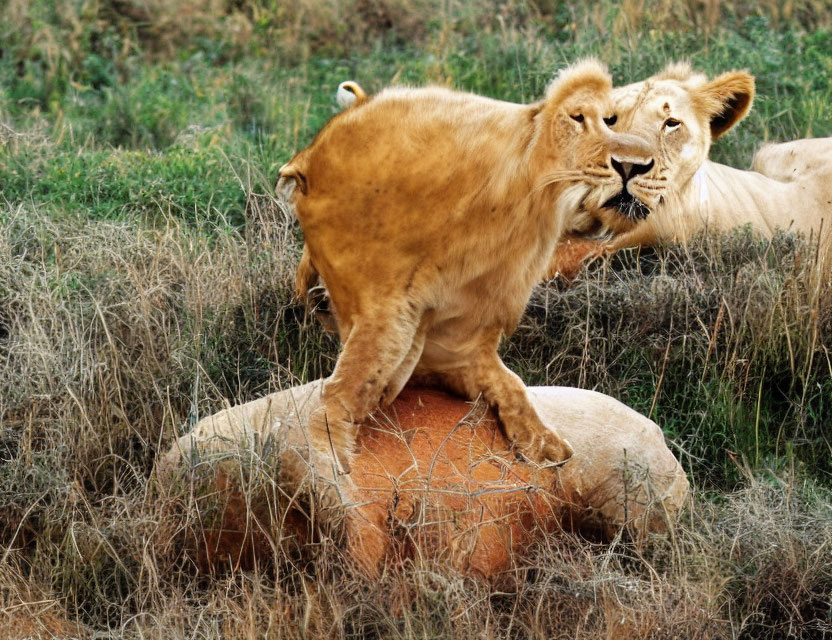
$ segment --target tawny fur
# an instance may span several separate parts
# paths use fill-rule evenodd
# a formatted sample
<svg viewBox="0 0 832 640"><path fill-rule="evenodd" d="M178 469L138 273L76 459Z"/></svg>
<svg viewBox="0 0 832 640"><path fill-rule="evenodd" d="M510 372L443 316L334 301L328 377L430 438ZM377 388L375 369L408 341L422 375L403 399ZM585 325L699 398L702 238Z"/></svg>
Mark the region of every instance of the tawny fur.
<svg viewBox="0 0 832 640"><path fill-rule="evenodd" d="M598 63L586 62L564 71L550 86L543 101L523 106L444 89L389 89L357 103L333 118L308 147L280 169L281 182L294 182L293 202L305 236L309 273L319 272L327 287L344 349L324 389L324 406L311 417L310 430L313 446L334 452L347 468L355 445L355 425L380 404L392 402L412 374L472 399L481 394L495 409L509 439L532 460L564 461L573 453L568 443L543 426L528 400L523 383L501 363L496 349L502 335L513 332L535 284L543 275L566 220L581 206L597 206L622 188L620 176L610 168L610 153L645 158L652 152L640 138L611 131L602 120L611 114L610 77Z"/></svg>
<svg viewBox="0 0 832 640"><path fill-rule="evenodd" d="M832 220L832 138L801 140L765 146L755 155L752 171L739 170L707 160L711 142L739 122L751 108L755 90L753 77L742 70L725 73L710 81L684 64L675 64L647 80L615 89L613 94L618 120L615 129L637 134L652 140L657 151L653 170L630 181L629 188L649 202L651 212L646 219L635 224L622 219L623 224L616 224L614 211L604 208L584 212L588 228L592 224L601 229L596 247L587 247L587 254L610 253L623 248L685 241L705 230L722 232L747 224L765 237L772 237L777 230L798 231L820 246L820 258L828 262ZM565 246L554 255L550 272L554 272L568 259L557 253L568 250ZM677 128L667 128L668 120L681 123ZM569 256L573 269L575 256L573 250Z"/></svg>

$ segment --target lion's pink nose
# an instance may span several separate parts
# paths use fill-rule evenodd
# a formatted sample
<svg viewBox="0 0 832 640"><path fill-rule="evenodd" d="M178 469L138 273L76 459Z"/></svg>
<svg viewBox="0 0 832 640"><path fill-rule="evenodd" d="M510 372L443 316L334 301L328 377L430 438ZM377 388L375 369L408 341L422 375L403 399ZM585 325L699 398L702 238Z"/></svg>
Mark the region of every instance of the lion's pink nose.
<svg viewBox="0 0 832 640"><path fill-rule="evenodd" d="M611 163L613 167L621 176L625 183L631 178L648 172L654 166L654 162L652 158L645 162L643 159L637 159L617 157L614 154L611 158Z"/></svg>
<svg viewBox="0 0 832 640"><path fill-rule="evenodd" d="M618 163L623 167L629 165L626 172L628 176L646 172L652 167L653 159L655 155L653 146L646 139L636 135L625 133L613 133L608 140L608 150L613 164ZM640 167L644 169L632 174L633 167Z"/></svg>

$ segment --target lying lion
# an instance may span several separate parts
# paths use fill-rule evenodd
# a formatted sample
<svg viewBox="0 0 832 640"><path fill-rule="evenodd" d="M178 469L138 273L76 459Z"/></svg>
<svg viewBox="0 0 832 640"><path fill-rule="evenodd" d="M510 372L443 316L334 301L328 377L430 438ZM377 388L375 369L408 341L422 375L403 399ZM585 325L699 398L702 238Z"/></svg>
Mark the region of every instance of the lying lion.
<svg viewBox="0 0 832 640"><path fill-rule="evenodd" d="M548 89L545 99L532 105L518 105L443 89L389 89L361 101L332 118L311 144L280 169L280 186L292 185L292 199L305 236L309 260L326 284L344 348L325 387L322 406L310 419L310 438L319 451L333 450L346 470L355 445L356 425L379 404L394 400L412 374L471 399L481 394L494 407L509 439L531 460L562 462L571 457L572 449L556 432L545 428L529 402L522 381L505 367L496 352L501 336L513 332L536 282L542 277L566 220L580 207L599 207L623 188L621 175L612 165L648 164L652 150L638 137L609 130L611 78L599 64L589 60L563 71Z"/></svg>
<svg viewBox="0 0 832 640"><path fill-rule="evenodd" d="M574 458L563 468L542 467L516 459L489 411L438 391L407 387L390 407L376 412L361 425L349 483L342 477L333 489L342 491L341 504L349 506L332 537L343 541L345 554L367 575L377 575L387 562L431 557L468 574L493 577L522 564L522 554L532 545L546 542L548 533L565 529L610 539L625 529L636 538L672 527L687 498L689 485L683 469L666 445L658 425L610 397L592 391L557 387L530 387L528 398L546 425L556 424L575 446ZM269 395L206 417L159 458L157 470L162 487L176 487L182 473L202 512L197 564L209 571L226 562L248 566L271 557L274 545L285 545L288 551L315 552L315 523L323 514L315 510L317 499L305 500L306 489L318 490L317 474L329 475L334 458L309 446L305 424L321 403L321 380Z"/></svg>
<svg viewBox="0 0 832 640"><path fill-rule="evenodd" d="M548 273L573 274L584 257L611 253L623 248L685 241L705 230L723 232L746 224L769 239L778 229L798 232L820 244L823 256L828 251L832 216L832 138L802 140L765 146L755 155L752 171L740 170L707 160L711 142L727 132L745 116L751 107L755 91L754 77L743 71L732 71L709 80L685 64L674 64L647 80L615 89L613 95L617 120L614 130L635 133L653 141L656 151L652 168L627 176L625 189L602 207L585 210L583 225L577 225L559 246Z"/></svg>

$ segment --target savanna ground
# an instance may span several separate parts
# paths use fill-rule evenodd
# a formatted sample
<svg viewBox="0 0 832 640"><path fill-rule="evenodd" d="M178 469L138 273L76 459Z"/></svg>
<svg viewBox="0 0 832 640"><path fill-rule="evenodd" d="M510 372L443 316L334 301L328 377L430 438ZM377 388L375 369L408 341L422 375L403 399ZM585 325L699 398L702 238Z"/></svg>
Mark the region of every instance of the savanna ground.
<svg viewBox="0 0 832 640"><path fill-rule="evenodd" d="M432 564L407 565L371 583L351 573L327 544L303 562L279 550L257 570L200 575L189 551L201 535L205 513L194 490L158 488L151 474L155 456L198 419L223 407L329 373L338 347L290 296L301 240L299 227L272 194L276 170L334 114L334 89L350 77L372 91L394 83L440 83L516 102L536 99L557 69L588 53L608 63L617 83L640 79L683 57L709 73L745 67L757 77L758 96L752 114L713 149L712 158L745 168L761 141L832 135L832 7L822 1L744 2L669 0L586 3L452 0L71 0L7 0L0 10L0 637L217 638L305 637L832 638L832 287L814 278L812 250L801 239L783 235L766 242L745 231L701 239L687 251L671 247L620 256L586 270L570 288L541 284L516 335L504 347L505 360L531 384L579 385L615 396L659 422L693 482L693 497L677 531L638 547L622 539L605 546L567 536L551 538L531 555L515 585L485 584Z"/></svg>

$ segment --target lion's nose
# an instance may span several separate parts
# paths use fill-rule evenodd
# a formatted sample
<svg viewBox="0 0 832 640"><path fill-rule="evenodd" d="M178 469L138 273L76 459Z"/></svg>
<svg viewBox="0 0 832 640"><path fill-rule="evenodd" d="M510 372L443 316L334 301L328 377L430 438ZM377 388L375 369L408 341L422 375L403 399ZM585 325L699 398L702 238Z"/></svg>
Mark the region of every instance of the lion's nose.
<svg viewBox="0 0 832 640"><path fill-rule="evenodd" d="M652 158L648 160L640 158L639 159L611 156L611 162L613 167L622 177L625 183L631 178L648 172L654 166L654 162Z"/></svg>

